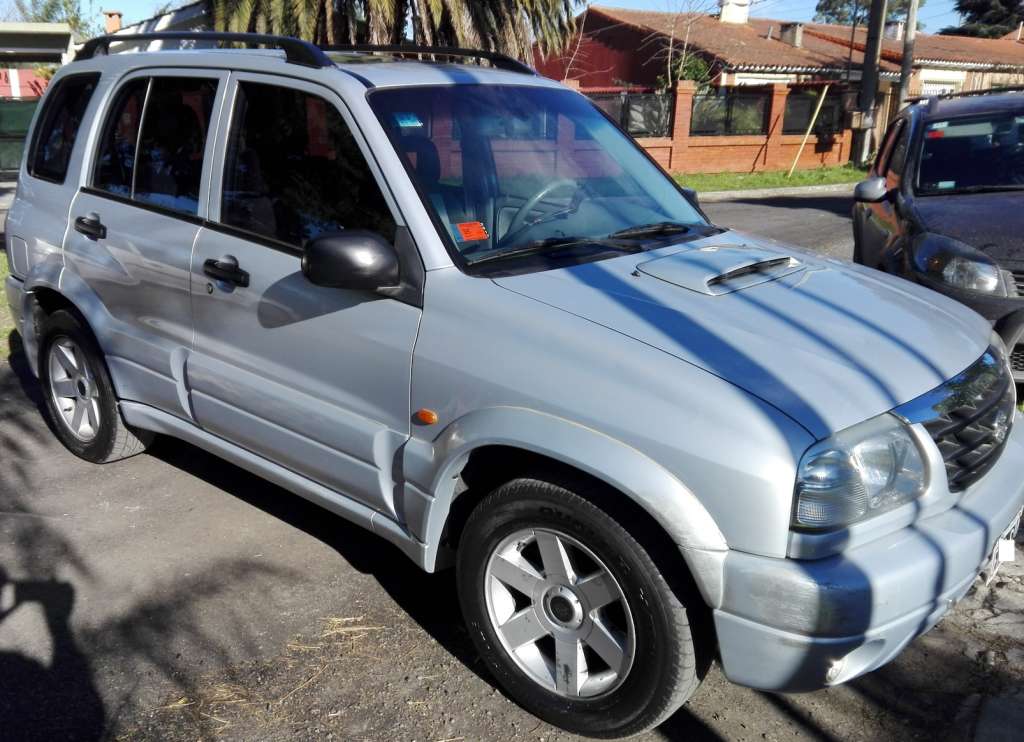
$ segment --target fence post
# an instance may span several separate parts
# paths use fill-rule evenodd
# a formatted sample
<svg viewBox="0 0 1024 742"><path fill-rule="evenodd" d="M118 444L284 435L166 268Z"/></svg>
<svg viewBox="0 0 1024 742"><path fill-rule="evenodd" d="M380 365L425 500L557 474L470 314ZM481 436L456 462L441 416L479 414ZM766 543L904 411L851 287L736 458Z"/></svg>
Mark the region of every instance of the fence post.
<svg viewBox="0 0 1024 742"><path fill-rule="evenodd" d="M696 90L696 82L689 80L680 80L676 84L671 136L672 142L671 155L669 159L671 171L681 171L686 167L693 101Z"/></svg>
<svg viewBox="0 0 1024 742"><path fill-rule="evenodd" d="M784 113L789 90L788 85L784 83L772 83L771 88L771 93L768 120L768 132L765 150L765 157L762 165L764 169L780 169L785 166L785 156L782 143ZM758 163L755 162L752 170L756 170Z"/></svg>

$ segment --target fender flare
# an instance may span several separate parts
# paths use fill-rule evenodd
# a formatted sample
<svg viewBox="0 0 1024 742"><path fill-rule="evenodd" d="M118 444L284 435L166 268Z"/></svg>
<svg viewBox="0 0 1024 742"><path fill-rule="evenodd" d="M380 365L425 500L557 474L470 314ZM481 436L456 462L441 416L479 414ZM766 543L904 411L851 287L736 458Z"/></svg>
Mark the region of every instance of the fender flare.
<svg viewBox="0 0 1024 742"><path fill-rule="evenodd" d="M455 489L459 475L474 450L491 445L504 445L542 455L585 472L627 496L648 512L678 546L706 602L713 607L721 603L724 560L729 548L718 526L701 502L685 484L659 464L637 449L591 428L545 413L518 407L493 407L471 412L448 425L432 443L412 438L406 448L404 463L407 480L426 491L432 499L426 517L424 539L427 546L427 569L435 569L441 537L454 501L460 495Z"/></svg>
<svg viewBox="0 0 1024 742"><path fill-rule="evenodd" d="M96 322L97 317L111 319L99 297L77 273L66 270L61 253L52 253L34 265L25 278L22 297L23 341L30 369L38 378L38 341L35 320L37 315L36 290L42 288L49 289L60 295L82 315L103 351L109 352L102 331L103 322Z"/></svg>

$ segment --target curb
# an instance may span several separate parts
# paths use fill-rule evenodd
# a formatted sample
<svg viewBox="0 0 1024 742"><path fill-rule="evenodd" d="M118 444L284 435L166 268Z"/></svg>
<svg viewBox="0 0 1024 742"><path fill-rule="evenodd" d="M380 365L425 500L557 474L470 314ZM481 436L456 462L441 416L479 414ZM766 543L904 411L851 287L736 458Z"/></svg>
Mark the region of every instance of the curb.
<svg viewBox="0 0 1024 742"><path fill-rule="evenodd" d="M852 194L856 183L835 184L795 187L700 192L698 196L701 203L710 203L739 200L754 200L790 196L811 196L819 194L840 193L847 193Z"/></svg>

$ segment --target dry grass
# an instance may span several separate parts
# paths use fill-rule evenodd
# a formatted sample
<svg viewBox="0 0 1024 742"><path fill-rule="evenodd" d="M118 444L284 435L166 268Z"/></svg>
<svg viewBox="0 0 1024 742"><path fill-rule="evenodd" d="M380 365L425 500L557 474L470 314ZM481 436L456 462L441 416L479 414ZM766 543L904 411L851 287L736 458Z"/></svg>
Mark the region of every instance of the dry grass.
<svg viewBox="0 0 1024 742"><path fill-rule="evenodd" d="M6 304L6 300L0 295L0 361L6 360L9 352L9 345L8 338L10 334L14 329L14 322ZM9 272L6 253L2 247L0 247L0 283L1 285Z"/></svg>

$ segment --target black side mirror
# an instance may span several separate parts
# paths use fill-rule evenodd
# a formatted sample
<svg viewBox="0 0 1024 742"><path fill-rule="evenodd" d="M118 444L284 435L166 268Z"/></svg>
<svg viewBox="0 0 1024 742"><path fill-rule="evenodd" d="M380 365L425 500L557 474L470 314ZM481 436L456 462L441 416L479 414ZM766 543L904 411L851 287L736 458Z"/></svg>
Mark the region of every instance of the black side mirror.
<svg viewBox="0 0 1024 742"><path fill-rule="evenodd" d="M685 196L689 199L691 203L699 208L699 203L698 194L696 190L691 188L681 187L681 189Z"/></svg>
<svg viewBox="0 0 1024 742"><path fill-rule="evenodd" d="M872 177L860 182L855 186L854 195L854 200L863 203L877 203L885 200L889 196L889 192L885 178L876 176Z"/></svg>
<svg viewBox="0 0 1024 742"><path fill-rule="evenodd" d="M302 272L311 282L319 286L370 291L397 286L400 281L399 260L395 248L377 233L365 230L346 230L341 232L324 233L311 240L306 244L301 263Z"/></svg>

